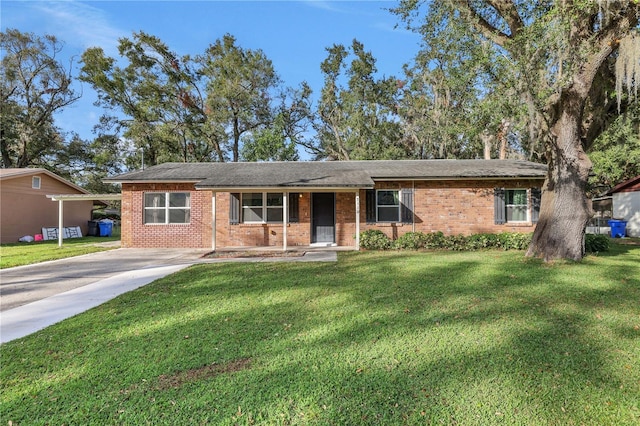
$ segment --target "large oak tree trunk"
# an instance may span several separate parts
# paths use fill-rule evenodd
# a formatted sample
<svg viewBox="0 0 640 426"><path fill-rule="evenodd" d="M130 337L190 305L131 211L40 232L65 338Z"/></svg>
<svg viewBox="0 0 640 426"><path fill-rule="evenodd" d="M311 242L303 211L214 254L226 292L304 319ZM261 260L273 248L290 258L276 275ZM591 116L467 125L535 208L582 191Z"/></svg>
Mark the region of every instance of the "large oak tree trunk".
<svg viewBox="0 0 640 426"><path fill-rule="evenodd" d="M592 215L591 202L586 196L586 186L592 164L583 149L580 138L581 101L565 102L558 119L552 127L554 141L548 153L548 173L543 187L539 218L527 256L540 256L546 261L557 259L569 259L580 261L584 255L584 238L586 225Z"/></svg>

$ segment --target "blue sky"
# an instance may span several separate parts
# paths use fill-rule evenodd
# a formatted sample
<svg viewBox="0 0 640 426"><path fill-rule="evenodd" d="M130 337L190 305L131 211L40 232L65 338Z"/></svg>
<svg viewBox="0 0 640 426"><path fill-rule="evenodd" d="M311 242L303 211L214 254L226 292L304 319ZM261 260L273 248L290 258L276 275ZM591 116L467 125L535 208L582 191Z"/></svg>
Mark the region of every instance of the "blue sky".
<svg viewBox="0 0 640 426"><path fill-rule="evenodd" d="M2 30L12 28L41 35L52 34L65 42L64 57L79 57L86 48L96 46L102 47L108 55L117 56L117 45L119 37L130 37L134 31L142 31L157 36L179 55L203 53L207 46L228 32L236 37L238 45L246 49L261 49L274 64L276 70L287 86L298 86L303 80L308 82L317 95L323 86L319 65L326 57L325 48L338 43L348 46L354 38L363 43L366 49L372 51L380 74L401 76L403 64L411 61L419 49L419 37L405 29L396 16L384 9L397 5L397 1L339 1L335 0L315 1L118 1L19 1L3 0L0 4L0 22ZM91 128L97 123L101 110L92 106L97 96L85 83L81 88L83 95L81 101L67 108L65 112L56 116L56 124L65 131L74 131L84 138L92 138Z"/></svg>

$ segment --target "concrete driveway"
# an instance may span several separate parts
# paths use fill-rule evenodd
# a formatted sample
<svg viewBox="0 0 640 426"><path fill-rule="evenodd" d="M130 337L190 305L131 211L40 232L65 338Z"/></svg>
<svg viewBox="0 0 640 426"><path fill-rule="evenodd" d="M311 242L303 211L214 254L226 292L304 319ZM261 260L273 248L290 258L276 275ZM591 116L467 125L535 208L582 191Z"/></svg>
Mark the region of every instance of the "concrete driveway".
<svg viewBox="0 0 640 426"><path fill-rule="evenodd" d="M149 283L197 262L206 251L201 250L153 249L117 249L109 251L96 253L21 267L0 270L0 343L4 343L30 334L103 303L121 294Z"/></svg>
<svg viewBox="0 0 640 426"><path fill-rule="evenodd" d="M237 261L244 262L300 261L305 262L326 261L330 262L338 260L335 252L312 252L293 259L273 257L264 258L258 257L242 259L205 259L201 257L209 251L194 249L120 249L113 250L26 266L0 270L0 343L4 343L30 334L99 305L119 295L137 288L196 263L211 263Z"/></svg>
<svg viewBox="0 0 640 426"><path fill-rule="evenodd" d="M182 265L187 266L198 261L208 251L191 249L119 249L112 250L31 265L0 270L0 312L20 306L127 272L133 272L145 269L173 265Z"/></svg>

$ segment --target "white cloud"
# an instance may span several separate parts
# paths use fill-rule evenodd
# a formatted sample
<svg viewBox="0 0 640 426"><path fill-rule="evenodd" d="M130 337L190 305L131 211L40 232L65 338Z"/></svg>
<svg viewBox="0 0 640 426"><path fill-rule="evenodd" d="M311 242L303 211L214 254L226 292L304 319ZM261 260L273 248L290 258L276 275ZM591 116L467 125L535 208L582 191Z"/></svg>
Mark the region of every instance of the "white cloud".
<svg viewBox="0 0 640 426"><path fill-rule="evenodd" d="M336 5L340 3L339 1L323 0L304 0L303 2L308 5L312 7L320 9L331 12L335 12L344 13L344 10L336 6Z"/></svg>
<svg viewBox="0 0 640 426"><path fill-rule="evenodd" d="M101 9L85 3L76 1L54 1L52 2L36 2L32 3L34 9L47 16L47 32L55 35L69 45L73 45L85 49L89 47L102 47L107 55L115 55L117 51L118 38L127 36L126 32L109 23L109 16Z"/></svg>

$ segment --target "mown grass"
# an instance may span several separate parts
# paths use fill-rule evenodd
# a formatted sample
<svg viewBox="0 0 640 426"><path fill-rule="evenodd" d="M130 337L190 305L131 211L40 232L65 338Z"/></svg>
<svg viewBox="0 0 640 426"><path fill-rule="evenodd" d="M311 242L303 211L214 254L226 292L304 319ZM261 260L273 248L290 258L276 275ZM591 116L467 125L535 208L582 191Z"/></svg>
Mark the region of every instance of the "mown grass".
<svg viewBox="0 0 640 426"><path fill-rule="evenodd" d="M111 237L85 237L81 238L63 239L63 247L58 247L58 240L51 240L28 243L16 243L4 244L0 246L0 269L37 263L45 261L54 260L70 257L102 251L109 250L116 247L104 247L96 244L101 243L120 240L120 231L115 229Z"/></svg>
<svg viewBox="0 0 640 426"><path fill-rule="evenodd" d="M588 257L581 263L546 264L523 257L522 252L385 252L341 253L337 264L282 263L214 264L191 267L26 338L2 345L0 424L198 424L279 424L345 425L362 424L452 424L637 425L640 421L640 247L615 245L608 254Z"/></svg>

